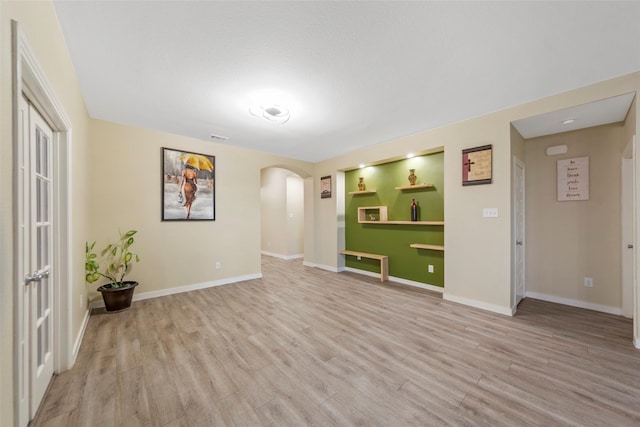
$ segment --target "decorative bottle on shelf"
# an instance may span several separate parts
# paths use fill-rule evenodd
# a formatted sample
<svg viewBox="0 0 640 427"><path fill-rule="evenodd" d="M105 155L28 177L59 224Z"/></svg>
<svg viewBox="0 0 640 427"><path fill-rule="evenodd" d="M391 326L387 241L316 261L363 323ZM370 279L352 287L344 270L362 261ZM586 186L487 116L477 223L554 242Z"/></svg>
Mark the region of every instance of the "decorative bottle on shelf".
<svg viewBox="0 0 640 427"><path fill-rule="evenodd" d="M410 169L410 173L408 177L408 178L410 185L415 185L416 183L417 177L415 174L415 169Z"/></svg>
<svg viewBox="0 0 640 427"><path fill-rule="evenodd" d="M418 206L415 200L416 199L412 199L411 208L411 221L418 221Z"/></svg>
<svg viewBox="0 0 640 427"><path fill-rule="evenodd" d="M363 177L359 177L358 188L359 191L364 191L365 189L364 179Z"/></svg>

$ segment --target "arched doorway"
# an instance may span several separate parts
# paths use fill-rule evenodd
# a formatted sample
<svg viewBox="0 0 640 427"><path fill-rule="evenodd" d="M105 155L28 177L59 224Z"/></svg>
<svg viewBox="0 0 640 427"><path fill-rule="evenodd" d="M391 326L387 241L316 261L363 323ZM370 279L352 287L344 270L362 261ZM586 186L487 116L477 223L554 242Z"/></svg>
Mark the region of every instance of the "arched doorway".
<svg viewBox="0 0 640 427"><path fill-rule="evenodd" d="M304 179L297 173L288 169L280 167L269 167L261 170L261 249L262 254L285 259L295 259L304 257L305 247L305 202Z"/></svg>

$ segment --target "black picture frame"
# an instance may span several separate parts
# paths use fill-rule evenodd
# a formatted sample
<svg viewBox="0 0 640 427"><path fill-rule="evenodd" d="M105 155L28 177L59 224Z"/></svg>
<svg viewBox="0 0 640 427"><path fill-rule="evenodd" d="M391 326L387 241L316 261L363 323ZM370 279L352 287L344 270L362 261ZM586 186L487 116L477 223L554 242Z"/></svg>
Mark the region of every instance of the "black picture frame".
<svg viewBox="0 0 640 427"><path fill-rule="evenodd" d="M492 145L484 145L481 146L462 150L462 185L466 186L488 184L492 184Z"/></svg>
<svg viewBox="0 0 640 427"><path fill-rule="evenodd" d="M330 198L331 198L331 189L332 191L331 182L331 176L329 175L330 176L325 176L321 177L320 182L320 187L321 199Z"/></svg>
<svg viewBox="0 0 640 427"><path fill-rule="evenodd" d="M162 221L215 221L215 156L205 154L162 147L162 174L161 178L162 204Z"/></svg>

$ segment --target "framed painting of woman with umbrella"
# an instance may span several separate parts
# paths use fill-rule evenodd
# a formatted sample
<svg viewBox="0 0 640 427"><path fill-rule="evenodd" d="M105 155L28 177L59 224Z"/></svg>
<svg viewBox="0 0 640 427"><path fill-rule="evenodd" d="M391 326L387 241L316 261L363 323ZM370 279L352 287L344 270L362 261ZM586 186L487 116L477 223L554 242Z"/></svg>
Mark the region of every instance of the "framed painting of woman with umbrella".
<svg viewBox="0 0 640 427"><path fill-rule="evenodd" d="M162 221L188 220L215 220L215 156L163 148Z"/></svg>

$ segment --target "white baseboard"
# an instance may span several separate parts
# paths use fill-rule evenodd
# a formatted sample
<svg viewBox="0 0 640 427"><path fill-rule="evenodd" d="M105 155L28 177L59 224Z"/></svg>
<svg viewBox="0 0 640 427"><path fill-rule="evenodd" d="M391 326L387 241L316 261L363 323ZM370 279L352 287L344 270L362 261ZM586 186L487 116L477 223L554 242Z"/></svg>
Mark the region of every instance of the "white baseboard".
<svg viewBox="0 0 640 427"><path fill-rule="evenodd" d="M310 262L306 261L303 261L303 266L314 268L318 268L324 270L332 272L339 272L344 270L334 267L329 266Z"/></svg>
<svg viewBox="0 0 640 427"><path fill-rule="evenodd" d="M134 294L133 301L137 301L142 300L164 296L197 290L224 285L250 280L262 278L262 274L259 273L254 274L223 279L215 281L177 287L155 291ZM103 300L93 301L91 305L91 309L104 307L104 303Z"/></svg>
<svg viewBox="0 0 640 427"><path fill-rule="evenodd" d="M443 293L444 289L441 287L436 286L393 276L389 276L389 281L392 282L420 288L440 293ZM346 271L380 279L380 273L371 272L366 270L357 269L350 267L344 267L341 271Z"/></svg>
<svg viewBox="0 0 640 427"><path fill-rule="evenodd" d="M261 251L261 254L264 255L274 257L281 259L288 260L303 258L304 258L304 254L286 255L279 254L271 252L265 251Z"/></svg>
<svg viewBox="0 0 640 427"><path fill-rule="evenodd" d="M75 364L84 336L87 327L91 311L89 306L85 313L81 326L80 330L74 342L72 350L71 364L69 367L69 369Z"/></svg>
<svg viewBox="0 0 640 427"><path fill-rule="evenodd" d="M536 292L526 292L525 296L535 299L567 305L576 307L583 308L615 315L622 315L622 307L614 307L582 301L555 296Z"/></svg>
<svg viewBox="0 0 640 427"><path fill-rule="evenodd" d="M517 310L517 304L511 307L511 316L514 316L516 314Z"/></svg>
<svg viewBox="0 0 640 427"><path fill-rule="evenodd" d="M445 288L437 286L414 281L406 279L393 276L389 276L389 281L406 285L420 288L428 290L442 294Z"/></svg>
<svg viewBox="0 0 640 427"><path fill-rule="evenodd" d="M504 307L475 300L457 296L449 294L445 292L443 295L443 299L481 309L508 316L513 316L514 313L512 308Z"/></svg>
<svg viewBox="0 0 640 427"><path fill-rule="evenodd" d="M377 273L365 270L352 268L353 267L342 267L339 272L341 271L345 271L360 274L366 276L375 278L380 279L381 276L380 273Z"/></svg>
<svg viewBox="0 0 640 427"><path fill-rule="evenodd" d="M326 265L320 264L315 264L314 267L317 268L328 271L337 273L338 272L339 272L338 268Z"/></svg>

